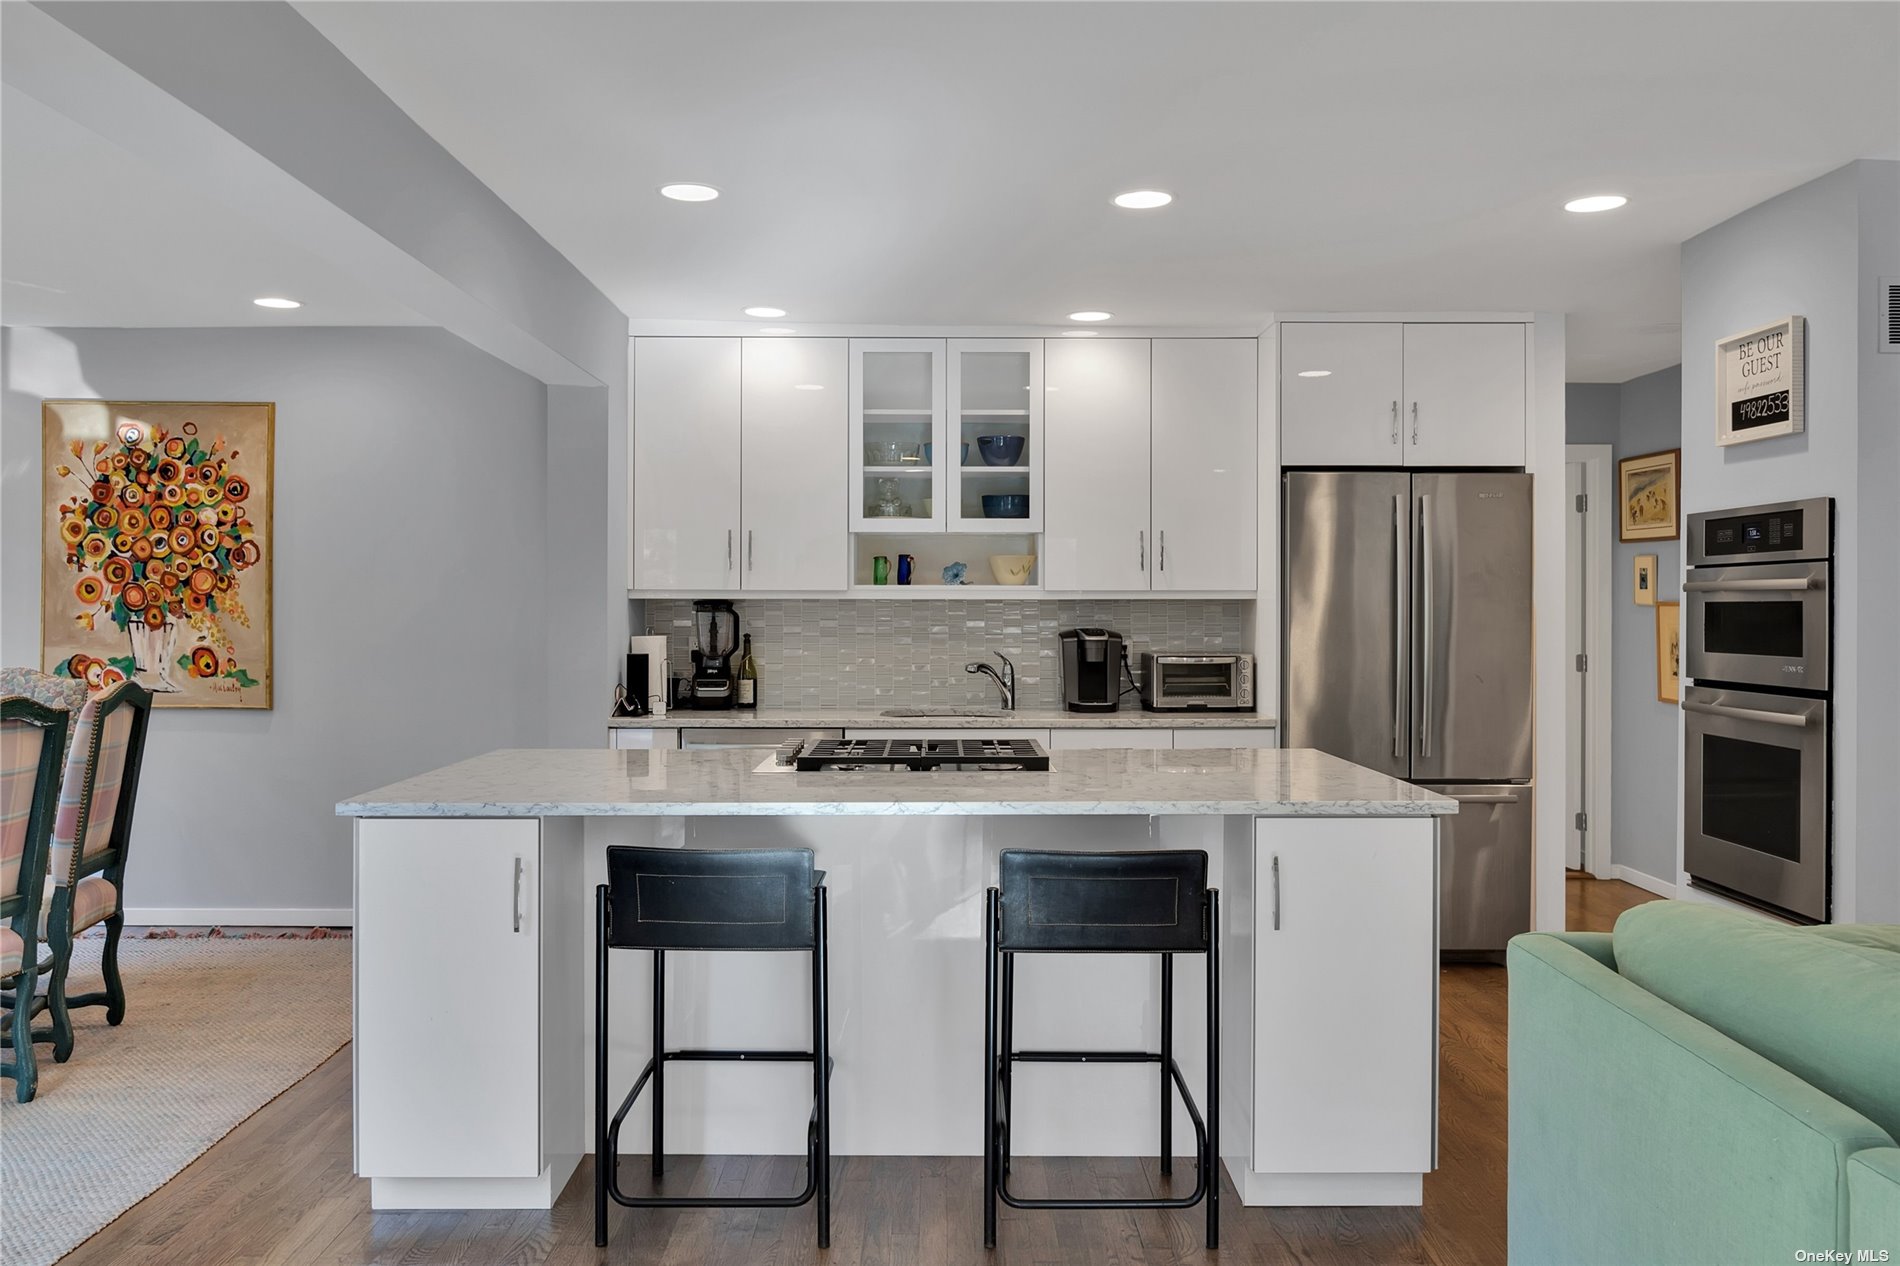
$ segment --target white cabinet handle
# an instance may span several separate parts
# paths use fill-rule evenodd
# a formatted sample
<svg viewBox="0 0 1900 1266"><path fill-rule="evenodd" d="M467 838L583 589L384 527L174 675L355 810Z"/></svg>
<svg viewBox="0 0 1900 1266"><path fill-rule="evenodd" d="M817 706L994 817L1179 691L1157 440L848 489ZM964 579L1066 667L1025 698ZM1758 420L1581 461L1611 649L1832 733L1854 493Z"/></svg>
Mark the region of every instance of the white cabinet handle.
<svg viewBox="0 0 1900 1266"><path fill-rule="evenodd" d="M518 934L522 931L523 915L521 900L524 865L522 858L516 856L513 861L513 889L512 900L513 932Z"/></svg>
<svg viewBox="0 0 1900 1266"><path fill-rule="evenodd" d="M1138 531L1138 570L1146 572L1145 531Z"/></svg>
<svg viewBox="0 0 1900 1266"><path fill-rule="evenodd" d="M1400 444L1400 402L1395 399L1391 404L1391 442L1395 445Z"/></svg>
<svg viewBox="0 0 1900 1266"><path fill-rule="evenodd" d="M1415 400L1411 405L1412 424L1411 429L1411 442L1415 447L1419 442L1419 406Z"/></svg>
<svg viewBox="0 0 1900 1266"><path fill-rule="evenodd" d="M754 556L753 545L753 529L748 529L746 535L746 568L749 573L753 570L753 560Z"/></svg>
<svg viewBox="0 0 1900 1266"><path fill-rule="evenodd" d="M1281 927L1281 899L1280 860L1276 853L1271 860L1272 894L1271 908L1272 916L1272 930L1278 932Z"/></svg>
<svg viewBox="0 0 1900 1266"><path fill-rule="evenodd" d="M729 572L733 569L733 549L734 543L733 538L734 534L732 529L728 529L726 547L726 565Z"/></svg>
<svg viewBox="0 0 1900 1266"><path fill-rule="evenodd" d="M1160 571L1165 571L1166 562L1165 529L1158 531L1158 562Z"/></svg>

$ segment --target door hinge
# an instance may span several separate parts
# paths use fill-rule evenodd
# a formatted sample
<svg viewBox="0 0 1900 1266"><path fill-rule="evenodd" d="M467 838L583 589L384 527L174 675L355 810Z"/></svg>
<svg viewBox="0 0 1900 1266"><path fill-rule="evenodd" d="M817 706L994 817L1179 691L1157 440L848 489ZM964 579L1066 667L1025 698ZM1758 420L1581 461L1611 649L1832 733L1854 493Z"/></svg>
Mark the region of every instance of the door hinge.
<svg viewBox="0 0 1900 1266"><path fill-rule="evenodd" d="M1588 824L1587 813L1583 811L1578 811L1575 816L1575 828L1581 832L1587 832Z"/></svg>
<svg viewBox="0 0 1900 1266"><path fill-rule="evenodd" d="M1575 658L1575 670L1580 673L1587 672L1587 654L1582 653L1578 653Z"/></svg>
<svg viewBox="0 0 1900 1266"><path fill-rule="evenodd" d="M1580 493L1575 495L1575 508L1576 512L1581 513L1587 512L1587 493Z"/></svg>

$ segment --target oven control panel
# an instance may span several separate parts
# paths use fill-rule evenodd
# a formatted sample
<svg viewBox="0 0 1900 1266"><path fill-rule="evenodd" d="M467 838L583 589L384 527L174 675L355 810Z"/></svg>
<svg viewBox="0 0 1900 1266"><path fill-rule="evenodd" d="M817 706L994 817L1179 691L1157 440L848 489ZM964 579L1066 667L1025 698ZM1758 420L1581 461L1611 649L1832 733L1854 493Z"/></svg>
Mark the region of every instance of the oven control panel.
<svg viewBox="0 0 1900 1266"><path fill-rule="evenodd" d="M1831 557L1831 498L1818 498L1780 504L1690 515L1690 566L1716 563L1821 560Z"/></svg>

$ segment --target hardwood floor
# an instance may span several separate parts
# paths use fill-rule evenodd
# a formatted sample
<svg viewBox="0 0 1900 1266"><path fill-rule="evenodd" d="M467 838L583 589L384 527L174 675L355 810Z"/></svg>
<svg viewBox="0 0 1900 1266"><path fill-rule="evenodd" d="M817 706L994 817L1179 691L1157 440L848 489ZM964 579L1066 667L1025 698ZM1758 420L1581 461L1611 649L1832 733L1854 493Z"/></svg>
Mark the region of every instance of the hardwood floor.
<svg viewBox="0 0 1900 1266"><path fill-rule="evenodd" d="M1505 1262L1506 988L1501 967L1457 965L1441 968L1441 1156L1420 1208L1246 1209L1226 1184L1220 1253L1204 1251L1202 1212L1019 1212L1004 1208L996 1253L981 1248L979 1158L839 1158L835 1175L833 1244L822 1260L831 1266L903 1266L1193 1263L1217 1261L1272 1264L1483 1266ZM371 1213L366 1183L351 1176L349 1052L347 1047L231 1133L166 1185L63 1259L72 1266L130 1262L197 1266L408 1263L552 1266L607 1262L665 1266L787 1266L819 1262L810 1210L613 1211L609 1248L592 1246L591 1166L585 1161L554 1210L539 1212ZM1027 1158L1017 1161L1017 1182L1026 1195L1085 1190L1111 1195L1157 1192L1194 1181L1186 1164L1164 1181L1153 1159ZM800 1159L775 1157L680 1157L668 1171L667 1190L727 1194L790 1189L800 1181ZM1572 927L1607 931L1620 911L1653 897L1625 883L1572 879L1567 886ZM644 1178L641 1165L625 1165L622 1179L631 1187Z"/></svg>

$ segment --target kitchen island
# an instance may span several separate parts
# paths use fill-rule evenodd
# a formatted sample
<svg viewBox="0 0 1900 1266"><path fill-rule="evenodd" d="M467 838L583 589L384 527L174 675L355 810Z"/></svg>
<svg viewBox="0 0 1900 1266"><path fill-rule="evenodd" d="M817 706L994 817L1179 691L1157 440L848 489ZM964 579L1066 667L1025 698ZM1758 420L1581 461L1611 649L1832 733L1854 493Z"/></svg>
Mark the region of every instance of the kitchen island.
<svg viewBox="0 0 1900 1266"><path fill-rule="evenodd" d="M375 1208L547 1208L557 1199L591 1141L593 898L608 846L812 848L829 887L833 1148L840 1155L978 1155L982 1138L982 903L1002 848L1204 849L1222 896L1223 1152L1242 1201L1252 1204L1417 1204L1437 1147L1437 819L1456 802L1312 750L1109 750L1056 752L1048 772L790 772L756 751L497 751L339 803L355 821L355 1171L371 1180ZM669 1044L691 1046L797 1047L810 1039L804 962L797 954L669 954ZM1150 956L1052 956L1022 966L1017 1027L1020 1046L1156 1046L1159 974ZM1140 1065L1021 1069L1013 1140L1018 1154L1139 1155L1153 1150L1160 1087ZM668 1151L801 1155L810 1076L792 1065L686 1065L668 1073ZM646 1059L651 988L643 965L616 974L611 1084L620 1094ZM1191 960L1176 995L1175 1050L1202 1103L1203 1019ZM646 1135L630 1118L621 1146L643 1153Z"/></svg>

